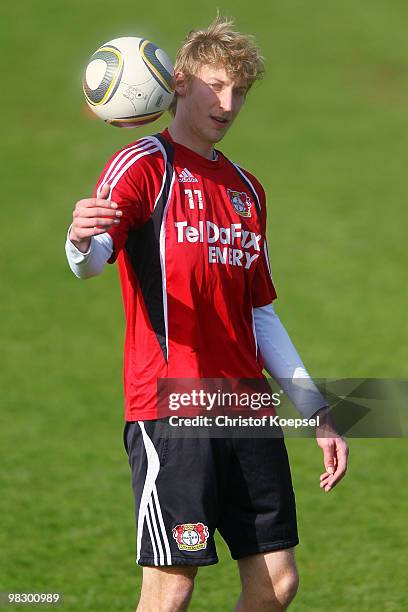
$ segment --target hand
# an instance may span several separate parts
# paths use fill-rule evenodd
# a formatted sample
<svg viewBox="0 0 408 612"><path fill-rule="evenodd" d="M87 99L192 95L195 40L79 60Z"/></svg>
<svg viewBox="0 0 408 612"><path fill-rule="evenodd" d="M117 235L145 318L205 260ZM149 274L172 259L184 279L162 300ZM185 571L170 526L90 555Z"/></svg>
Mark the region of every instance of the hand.
<svg viewBox="0 0 408 612"><path fill-rule="evenodd" d="M77 202L73 214L73 221L69 235L69 239L73 242L78 249L85 253L90 249L91 237L105 232L115 225L119 224L123 212L116 210L118 205L114 202L107 199L109 195L110 189L109 184L105 184L102 188L98 198L93 198L83 199Z"/></svg>
<svg viewBox="0 0 408 612"><path fill-rule="evenodd" d="M323 449L323 458L326 471L320 475L320 486L325 492L329 492L345 475L347 468L349 450L346 441L337 433L335 425L330 416L326 408L316 413L319 417L320 423L316 428L316 438L317 444Z"/></svg>

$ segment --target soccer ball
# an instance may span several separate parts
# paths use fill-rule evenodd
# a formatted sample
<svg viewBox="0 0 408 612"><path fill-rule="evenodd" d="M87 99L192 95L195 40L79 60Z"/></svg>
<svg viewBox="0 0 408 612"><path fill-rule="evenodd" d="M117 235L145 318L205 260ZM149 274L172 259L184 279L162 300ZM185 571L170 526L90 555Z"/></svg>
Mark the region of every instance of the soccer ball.
<svg viewBox="0 0 408 612"><path fill-rule="evenodd" d="M134 127L149 123L160 117L169 107L174 95L173 77L174 71L171 61L165 52L147 39L132 37L122 37L110 41L101 46L91 57L86 67L83 79L83 89L87 103L93 112L107 123L120 127Z"/></svg>

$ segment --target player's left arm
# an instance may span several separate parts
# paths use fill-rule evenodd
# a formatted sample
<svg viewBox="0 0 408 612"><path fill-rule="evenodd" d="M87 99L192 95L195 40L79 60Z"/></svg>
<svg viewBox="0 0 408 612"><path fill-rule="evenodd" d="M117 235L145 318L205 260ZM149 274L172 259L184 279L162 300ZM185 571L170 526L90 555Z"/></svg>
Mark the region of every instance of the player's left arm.
<svg viewBox="0 0 408 612"><path fill-rule="evenodd" d="M326 492L330 491L343 477L346 473L348 457L348 444L339 434L331 417L327 402L313 382L287 332L274 310L273 303L265 306L254 308L253 313L257 343L267 371L280 385L292 402L305 418L319 417L319 424L316 428L316 440L323 452L323 459L325 470L320 477L320 487Z"/></svg>
<svg viewBox="0 0 408 612"><path fill-rule="evenodd" d="M287 332L274 310L272 302L277 296L273 281L268 254L266 232L266 197L262 185L255 181L261 206L261 228L264 247L261 252L254 278L252 289L253 317L257 343L267 371L280 385L292 402L305 418L319 416L319 425L316 429L316 440L323 452L323 459L325 470L320 477L320 486L327 493L345 476L348 459L348 444L338 433L329 412L327 402L313 382Z"/></svg>

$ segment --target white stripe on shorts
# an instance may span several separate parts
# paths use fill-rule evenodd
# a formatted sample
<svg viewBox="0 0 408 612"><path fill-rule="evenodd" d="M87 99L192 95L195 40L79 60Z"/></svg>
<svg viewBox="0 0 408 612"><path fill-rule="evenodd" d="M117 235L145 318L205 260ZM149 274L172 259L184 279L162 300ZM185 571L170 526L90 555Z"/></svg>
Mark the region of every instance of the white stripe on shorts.
<svg viewBox="0 0 408 612"><path fill-rule="evenodd" d="M152 441L145 430L144 424L141 420L138 424L141 430L144 445L147 457L147 469L145 482L142 494L138 517L137 540L137 561L139 562L141 555L141 548L144 525L146 519L152 545L155 565L172 565L171 553L168 539L164 524L156 486L156 481L160 467L160 462L159 457ZM166 555L164 553L162 542L160 538L160 531L164 544ZM155 509L160 522L158 524L154 510ZM157 548L158 550L159 560L157 557ZM156 536L156 542L155 544L154 533ZM150 517L149 514L149 506L150 508Z"/></svg>

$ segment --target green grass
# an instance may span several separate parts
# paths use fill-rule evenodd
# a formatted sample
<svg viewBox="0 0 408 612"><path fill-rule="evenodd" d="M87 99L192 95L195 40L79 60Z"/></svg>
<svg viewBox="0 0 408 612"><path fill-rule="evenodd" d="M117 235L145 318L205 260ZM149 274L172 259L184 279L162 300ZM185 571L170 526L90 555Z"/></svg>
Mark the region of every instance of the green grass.
<svg viewBox="0 0 408 612"><path fill-rule="evenodd" d="M2 348L0 434L2 465L0 476L0 590L59 590L65 594L64 610L116 611L133 609L141 573L134 565L134 526L129 473L121 440L122 418L121 359L124 321L116 269L110 267L102 277L85 283L76 281L67 268L63 251L64 237L74 202L90 192L103 164L114 151L134 138L165 126L165 120L136 132L116 130L83 115L79 74L90 52L100 43L119 34L142 34L161 44L172 56L189 28L205 25L214 15L217 4L156 3L155 15L127 0L121 1L115 14L94 0L27 1L2 6L0 16L5 74L3 78L2 175ZM255 34L267 59L267 79L250 94L246 108L222 146L224 152L259 176L268 192L270 254L279 297L277 308L310 370L318 377L407 377L406 298L406 188L404 182L407 139L408 64L407 5L402 0L343 2L284 0L249 3L238 0L218 4L223 12L234 15L240 28ZM350 472L339 487L326 496L318 487L322 453L312 440L289 439L288 443L297 498L301 544L297 549L301 586L293 611L398 611L404 608L407 493L403 482L406 440L351 440ZM220 565L201 569L191 611L231 610L239 591L237 569L220 541Z"/></svg>

